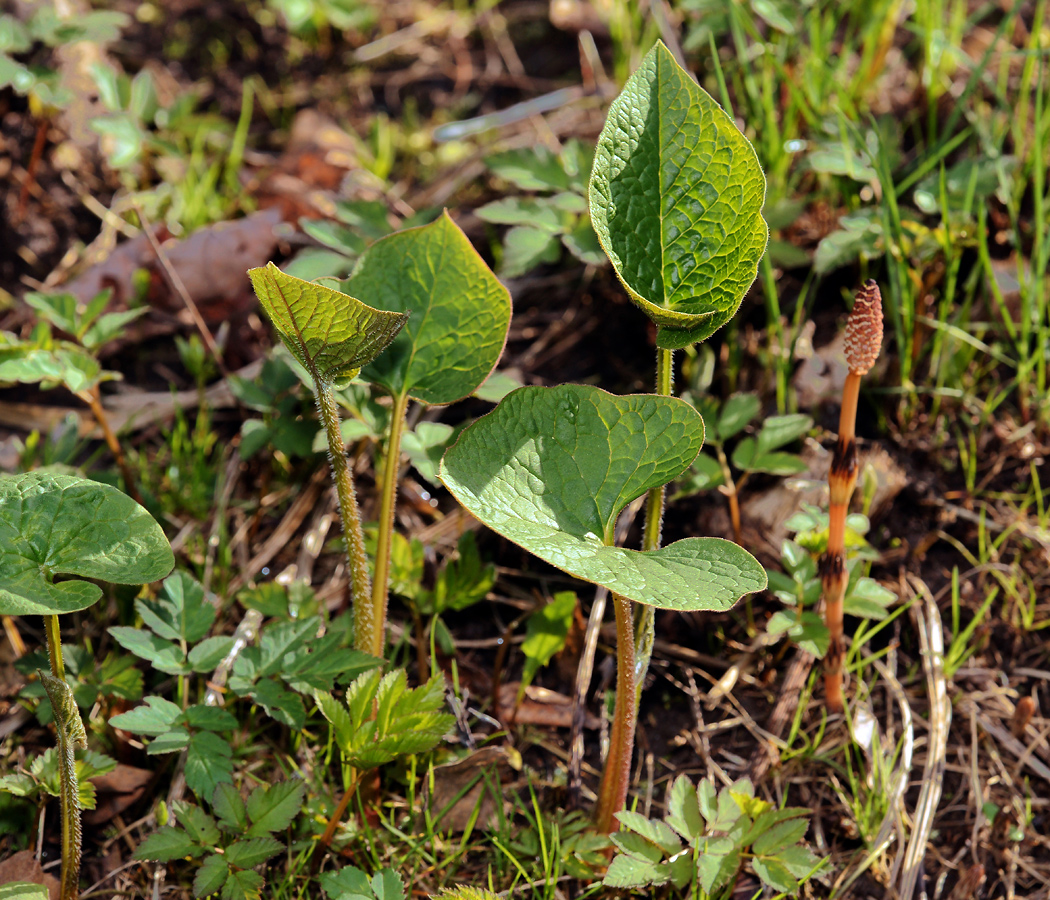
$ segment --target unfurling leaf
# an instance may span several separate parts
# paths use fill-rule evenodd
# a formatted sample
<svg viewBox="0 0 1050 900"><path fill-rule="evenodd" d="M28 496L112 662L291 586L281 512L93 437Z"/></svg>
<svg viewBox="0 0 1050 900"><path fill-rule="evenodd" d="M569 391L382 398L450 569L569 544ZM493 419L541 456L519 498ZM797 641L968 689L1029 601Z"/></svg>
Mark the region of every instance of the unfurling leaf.
<svg viewBox="0 0 1050 900"><path fill-rule="evenodd" d="M372 308L351 296L331 288L287 275L271 262L265 267L251 269L248 273L258 298L275 326L281 339L293 355L320 383L328 385L339 379L350 377L386 349L404 325L407 317L403 314L387 312Z"/></svg>

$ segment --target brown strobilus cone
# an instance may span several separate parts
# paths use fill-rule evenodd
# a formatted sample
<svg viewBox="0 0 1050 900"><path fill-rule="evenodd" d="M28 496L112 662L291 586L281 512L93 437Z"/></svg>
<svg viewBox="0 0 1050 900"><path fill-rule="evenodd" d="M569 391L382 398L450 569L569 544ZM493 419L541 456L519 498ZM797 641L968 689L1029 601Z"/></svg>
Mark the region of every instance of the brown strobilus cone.
<svg viewBox="0 0 1050 900"><path fill-rule="evenodd" d="M838 438L828 478L830 498L829 507L829 533L827 547L820 563L825 619L829 632L829 647L824 659L826 707L834 714L844 709L842 673L846 650L843 628L843 602L848 580L845 553L845 527L849 504L858 477L858 468L855 432L857 407L861 377L869 371L878 357L883 337L883 318L881 294L875 280L868 280L857 295L846 325L845 338L845 354L849 370L844 386Z"/></svg>

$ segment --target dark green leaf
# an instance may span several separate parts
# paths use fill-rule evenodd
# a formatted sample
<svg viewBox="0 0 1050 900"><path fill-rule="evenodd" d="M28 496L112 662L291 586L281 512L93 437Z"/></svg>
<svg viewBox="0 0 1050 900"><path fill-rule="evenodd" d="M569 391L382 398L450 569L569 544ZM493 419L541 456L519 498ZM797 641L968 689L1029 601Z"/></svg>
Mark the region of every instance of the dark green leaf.
<svg viewBox="0 0 1050 900"><path fill-rule="evenodd" d="M510 318L510 296L481 259L464 234L446 213L432 224L393 234L370 247L344 288L380 308L413 313L388 352L363 369L362 378L380 386L396 397L406 394L426 404L447 404L470 395L490 375L504 347Z"/></svg>
<svg viewBox="0 0 1050 900"><path fill-rule="evenodd" d="M195 842L206 847L212 847L218 844L220 837L220 833L213 818L198 807L187 803L181 803L172 807L180 825Z"/></svg>
<svg viewBox="0 0 1050 900"><path fill-rule="evenodd" d="M236 842L226 848L225 859L229 865L244 869L250 869L255 867L281 852L283 845L269 835Z"/></svg>
<svg viewBox="0 0 1050 900"><path fill-rule="evenodd" d="M683 336L684 343L706 337L732 317L756 275L769 232L761 215L766 183L753 149L727 114L684 71L659 41L613 102L597 146L590 184L591 214L595 230L629 294L659 326L692 332Z"/></svg>
<svg viewBox="0 0 1050 900"><path fill-rule="evenodd" d="M251 870L232 870L222 890L221 896L222 900L258 900L261 896L261 890L265 883L263 876Z"/></svg>
<svg viewBox="0 0 1050 900"><path fill-rule="evenodd" d="M226 881L229 874L229 868L224 858L216 853L209 856L204 860L195 877L193 884L194 897L203 898L220 890Z"/></svg>
<svg viewBox="0 0 1050 900"><path fill-rule="evenodd" d="M243 834L247 832L248 823L245 805L236 787L231 783L222 783L217 786L212 799L212 806L224 829L236 834Z"/></svg>
<svg viewBox="0 0 1050 900"><path fill-rule="evenodd" d="M301 810L306 788L305 784L300 778L279 783L271 786L263 785L255 789L249 797L247 804L247 812L252 824L251 828L247 833L253 836L260 836L270 832L281 831L288 827Z"/></svg>
<svg viewBox="0 0 1050 900"><path fill-rule="evenodd" d="M219 783L229 782L232 777L232 749L229 743L212 732L200 732L190 737L186 759L185 772L186 784L201 797L211 797Z"/></svg>
<svg viewBox="0 0 1050 900"><path fill-rule="evenodd" d="M188 856L195 857L200 856L203 851L195 842L187 832L180 828L172 826L163 826L140 844L134 855L135 859L151 860L166 862Z"/></svg>

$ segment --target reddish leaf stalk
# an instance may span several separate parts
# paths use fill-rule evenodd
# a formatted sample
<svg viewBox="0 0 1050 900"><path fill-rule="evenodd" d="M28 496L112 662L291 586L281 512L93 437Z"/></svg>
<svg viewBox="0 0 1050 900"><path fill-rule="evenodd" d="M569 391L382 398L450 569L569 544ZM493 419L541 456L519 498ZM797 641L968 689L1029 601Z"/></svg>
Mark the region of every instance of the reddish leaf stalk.
<svg viewBox="0 0 1050 900"><path fill-rule="evenodd" d="M617 630L617 688L609 752L600 786L596 814L596 828L601 833L612 833L620 827L614 815L624 809L630 781L637 707L634 628L631 601L617 594L612 594Z"/></svg>
<svg viewBox="0 0 1050 900"><path fill-rule="evenodd" d="M858 293L846 326L845 353L849 369L843 391L838 439L828 477L829 491L829 534L827 548L820 562L826 626L829 632L829 647L824 659L826 705L831 713L841 713L844 708L842 671L846 652L843 624L843 603L848 580L845 552L845 525L850 501L857 481L858 469L855 429L861 377L869 371L877 358L882 343L883 321L880 292L876 283L870 279Z"/></svg>

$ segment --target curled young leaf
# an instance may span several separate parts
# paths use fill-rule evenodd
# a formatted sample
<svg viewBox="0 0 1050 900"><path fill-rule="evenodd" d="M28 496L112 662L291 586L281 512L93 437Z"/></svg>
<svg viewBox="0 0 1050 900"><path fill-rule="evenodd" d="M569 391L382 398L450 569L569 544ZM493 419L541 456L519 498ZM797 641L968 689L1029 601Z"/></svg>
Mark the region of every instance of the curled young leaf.
<svg viewBox="0 0 1050 900"><path fill-rule="evenodd" d="M265 267L251 269L248 273L260 302L274 324L281 339L293 355L319 383L329 385L339 379L351 377L388 347L405 323L407 316L399 312L388 312L371 307L349 295L323 285L306 281L284 273L272 262Z"/></svg>

